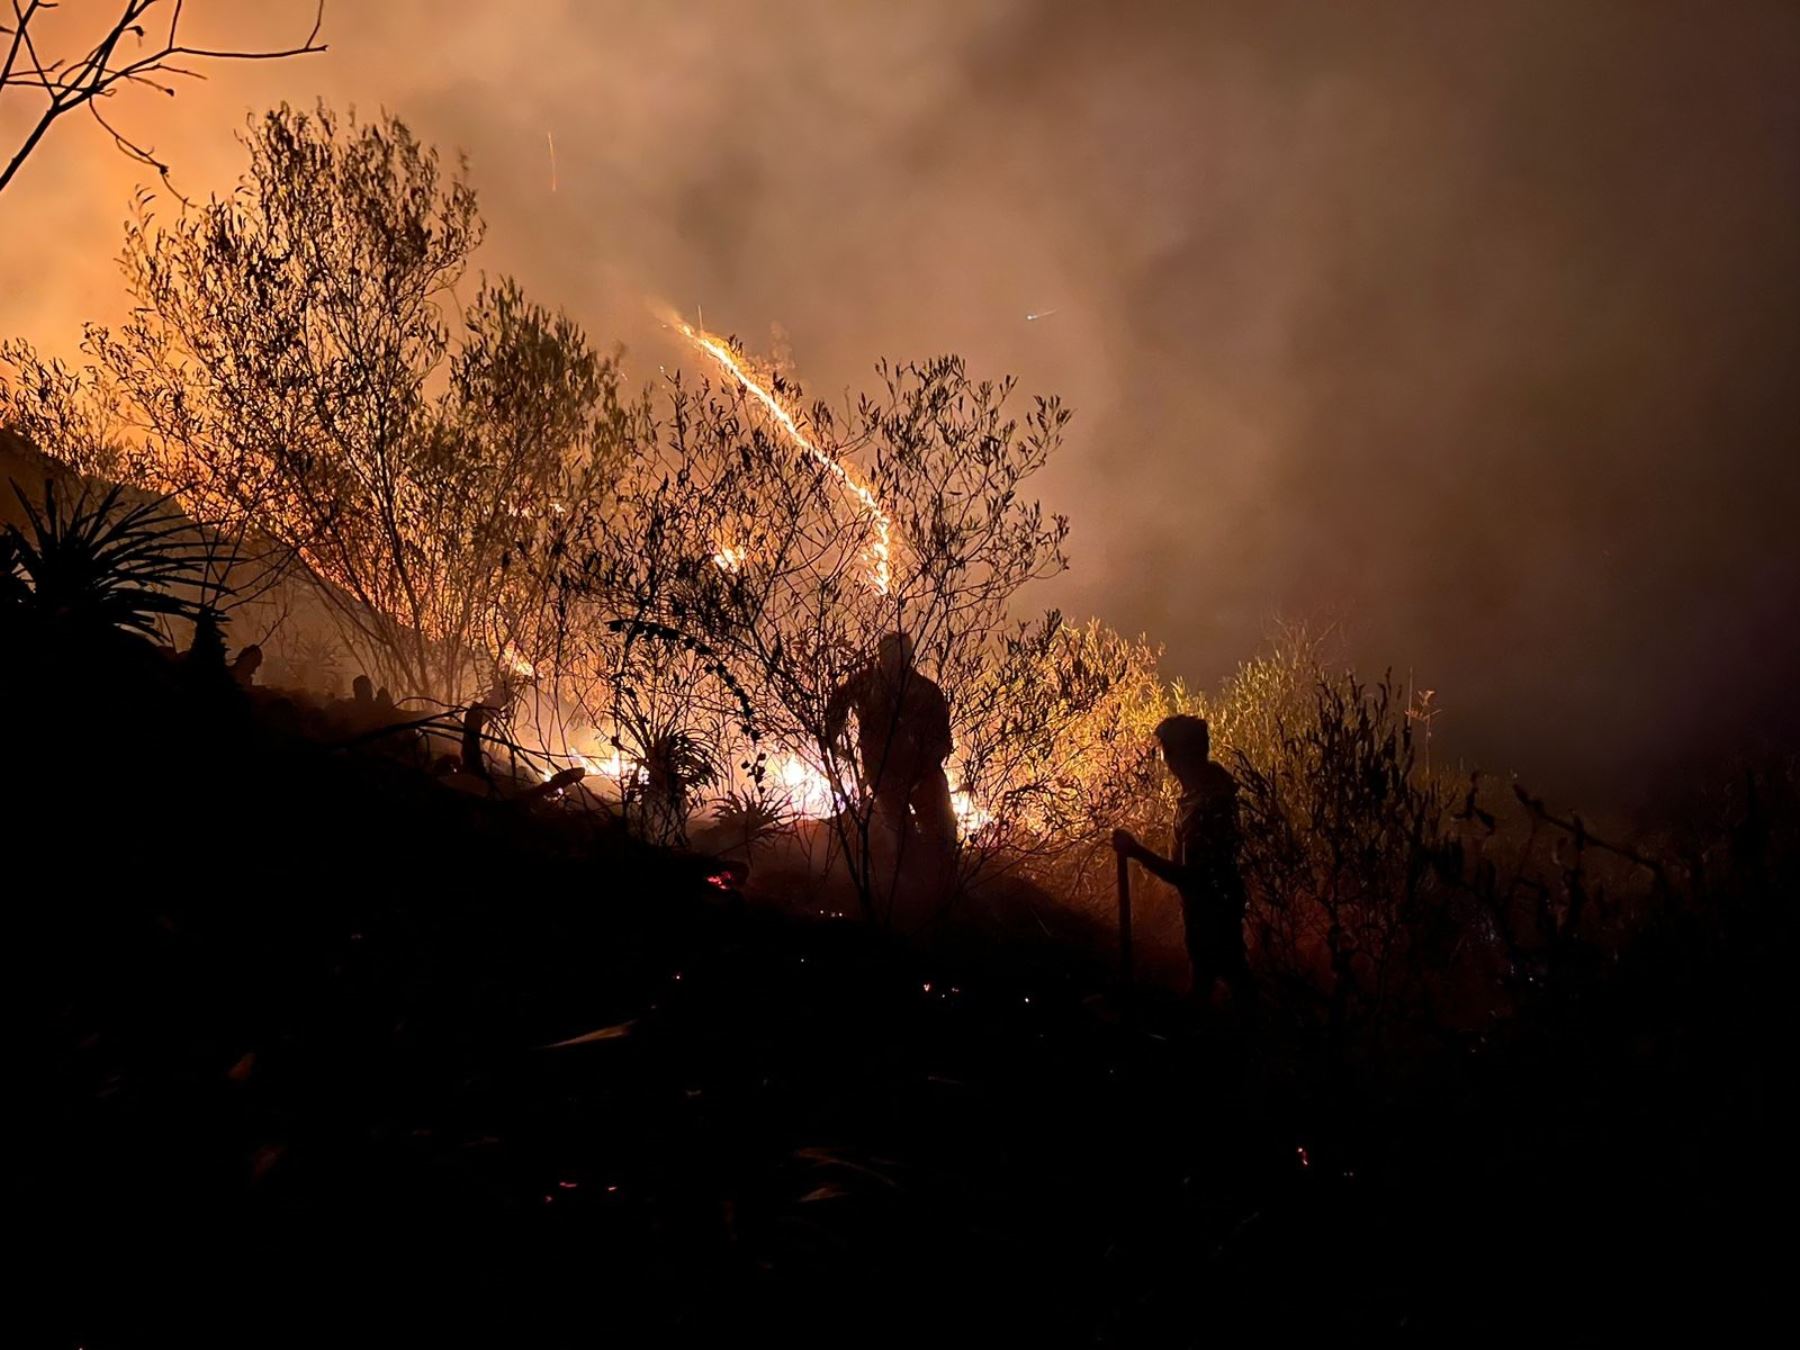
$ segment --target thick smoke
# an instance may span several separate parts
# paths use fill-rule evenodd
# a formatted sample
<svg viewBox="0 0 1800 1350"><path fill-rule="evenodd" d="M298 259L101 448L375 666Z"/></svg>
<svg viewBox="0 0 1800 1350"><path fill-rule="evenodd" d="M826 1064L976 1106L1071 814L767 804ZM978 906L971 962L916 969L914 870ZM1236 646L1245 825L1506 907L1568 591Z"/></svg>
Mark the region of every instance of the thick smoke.
<svg viewBox="0 0 1800 1350"><path fill-rule="evenodd" d="M815 394L866 384L873 358L954 351L1077 407L1075 438L1042 490L1075 520L1076 570L1038 597L1166 641L1172 668L1209 683L1254 648L1273 614L1340 617L1359 665L1393 665L1441 691L1440 748L1572 793L1622 798L1687 761L1794 733L1800 421L1800 12L1787 3L1168 3L518 3L390 0L331 4L326 58L222 69L175 101L119 101L194 194L227 189L239 163L230 136L248 108L315 97L398 112L429 140L467 150L491 227L484 259L627 345L639 379L682 355L652 321L646 298L669 302L764 351L785 340ZM135 170L89 126L65 126L2 202L0 329L66 347L81 318L118 312L111 256ZM267 6L257 25L303 25L309 5Z"/></svg>

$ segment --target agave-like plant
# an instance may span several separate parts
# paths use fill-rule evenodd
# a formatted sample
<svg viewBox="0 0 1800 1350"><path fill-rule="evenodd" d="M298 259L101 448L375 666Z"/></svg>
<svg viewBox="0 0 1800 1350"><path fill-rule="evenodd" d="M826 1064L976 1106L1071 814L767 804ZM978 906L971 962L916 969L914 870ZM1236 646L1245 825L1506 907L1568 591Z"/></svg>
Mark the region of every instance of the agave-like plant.
<svg viewBox="0 0 1800 1350"><path fill-rule="evenodd" d="M23 605L30 600L30 589L23 572L13 532L10 528L0 531L0 608Z"/></svg>
<svg viewBox="0 0 1800 1350"><path fill-rule="evenodd" d="M747 852L793 827L797 815L776 799L754 790L730 789L712 806L711 817L721 832L735 844L741 842Z"/></svg>
<svg viewBox="0 0 1800 1350"><path fill-rule="evenodd" d="M645 746L642 761L644 770L643 797L665 808L684 820L695 789L706 787L718 781L721 771L716 754L694 735L682 730L668 729L650 738Z"/></svg>
<svg viewBox="0 0 1800 1350"><path fill-rule="evenodd" d="M162 499L121 507L122 488L116 485L98 494L85 486L72 502L59 499L54 481L45 481L41 506L13 484L28 521L28 529L6 524L0 548L0 601L20 605L41 619L157 635L159 619L174 618L196 621L213 612L208 605L178 594L176 588L198 586L204 579L204 547L193 539L194 525Z"/></svg>
<svg viewBox="0 0 1800 1350"><path fill-rule="evenodd" d="M618 713L620 736L614 743L641 768L628 785L627 800L635 803L640 813L639 824L646 836L658 842L678 842L685 839L686 823L695 790L717 783L723 774L717 754L693 733L636 705Z"/></svg>

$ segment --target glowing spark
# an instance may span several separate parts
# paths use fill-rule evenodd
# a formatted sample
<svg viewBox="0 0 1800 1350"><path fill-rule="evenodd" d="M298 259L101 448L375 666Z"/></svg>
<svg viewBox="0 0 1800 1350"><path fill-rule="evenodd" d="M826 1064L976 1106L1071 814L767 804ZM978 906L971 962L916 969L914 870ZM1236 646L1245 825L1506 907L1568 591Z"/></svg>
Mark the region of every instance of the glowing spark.
<svg viewBox="0 0 1800 1350"><path fill-rule="evenodd" d="M556 161L553 134L547 130L546 135L549 152L551 174L550 183L550 190L555 194L558 185Z"/></svg>
<svg viewBox="0 0 1800 1350"><path fill-rule="evenodd" d="M1056 307L1045 311L1029 313L1025 316L1027 321L1035 321L1049 317L1060 311Z"/></svg>
<svg viewBox="0 0 1800 1350"><path fill-rule="evenodd" d="M891 517L884 511L871 489L854 477L846 467L812 442L779 399L747 370L725 342L678 320L676 326L683 336L710 357L762 406L789 439L827 469L870 515L875 536L865 555L869 568L870 583L877 592L886 596L891 586Z"/></svg>

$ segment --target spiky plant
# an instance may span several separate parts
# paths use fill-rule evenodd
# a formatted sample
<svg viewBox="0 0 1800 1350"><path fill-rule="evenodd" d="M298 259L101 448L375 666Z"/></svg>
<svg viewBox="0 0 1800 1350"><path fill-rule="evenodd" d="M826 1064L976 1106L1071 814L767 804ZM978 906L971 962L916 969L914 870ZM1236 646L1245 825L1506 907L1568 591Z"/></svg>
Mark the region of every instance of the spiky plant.
<svg viewBox="0 0 1800 1350"><path fill-rule="evenodd" d="M647 793L665 799L671 806L685 811L694 789L709 786L718 781L722 771L715 753L691 733L681 730L668 730L649 739L643 755Z"/></svg>
<svg viewBox="0 0 1800 1350"><path fill-rule="evenodd" d="M211 612L206 605L178 594L178 588L196 586L204 577L201 546L192 540L193 525L161 499L130 506L121 505L122 488L116 485L98 494L84 487L72 502L59 499L55 483L46 479L41 505L12 485L27 517L27 528L7 524L0 547L1 597L39 620L157 635L159 619L199 620Z"/></svg>
<svg viewBox="0 0 1800 1350"><path fill-rule="evenodd" d="M30 589L25 578L13 532L8 529L0 532L0 609L23 605L30 600Z"/></svg>
<svg viewBox="0 0 1800 1350"><path fill-rule="evenodd" d="M710 815L722 833L735 844L741 842L747 853L793 826L795 814L776 801L758 791L733 789L726 792L713 806Z"/></svg>
<svg viewBox="0 0 1800 1350"><path fill-rule="evenodd" d="M641 773L630 786L628 800L637 803L640 827L647 837L659 842L680 842L685 839L686 823L695 790L717 783L724 773L716 753L693 733L635 709L620 716L621 750L641 766Z"/></svg>

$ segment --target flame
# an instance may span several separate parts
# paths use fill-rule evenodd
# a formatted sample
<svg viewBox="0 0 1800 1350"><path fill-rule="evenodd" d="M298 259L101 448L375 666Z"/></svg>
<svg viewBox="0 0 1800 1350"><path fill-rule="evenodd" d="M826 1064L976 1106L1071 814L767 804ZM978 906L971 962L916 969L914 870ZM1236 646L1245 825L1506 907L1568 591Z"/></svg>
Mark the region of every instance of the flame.
<svg viewBox="0 0 1800 1350"><path fill-rule="evenodd" d="M845 465L819 448L803 431L795 417L742 363L726 342L676 319L674 325L681 334L712 359L749 394L758 401L791 442L808 453L837 478L841 485L858 501L871 517L874 537L865 553L870 584L879 594L888 595L891 584L891 551L892 521L870 487L858 480ZM727 566L719 560L733 552L727 549L713 559L723 567Z"/></svg>
<svg viewBox="0 0 1800 1350"><path fill-rule="evenodd" d="M825 774L798 754L771 758L769 773L775 792L795 815L810 819L828 819L841 809L842 800ZM967 841L992 824L994 818L967 789L956 789L951 792L952 809L957 822L959 839Z"/></svg>
<svg viewBox="0 0 1800 1350"><path fill-rule="evenodd" d="M637 766L626 762L622 752L614 750L609 757L601 758L596 756L580 755L575 756L576 761L590 773L618 782L624 780L628 774L635 772Z"/></svg>
<svg viewBox="0 0 1800 1350"><path fill-rule="evenodd" d="M959 838L966 840L977 834L993 821L992 814L981 807L972 794L968 790L960 789L951 792L952 807L958 826Z"/></svg>
<svg viewBox="0 0 1800 1350"><path fill-rule="evenodd" d="M731 546L725 546L713 555L712 560L716 566L727 573L736 574L742 571L746 558L744 550Z"/></svg>
<svg viewBox="0 0 1800 1350"><path fill-rule="evenodd" d="M536 677L536 665L525 658L513 642L508 641L502 650L500 661L513 673L528 678Z"/></svg>
<svg viewBox="0 0 1800 1350"><path fill-rule="evenodd" d="M811 819L828 819L839 810L839 798L827 776L817 768L797 755L776 759L770 766L777 792L796 815Z"/></svg>
<svg viewBox="0 0 1800 1350"><path fill-rule="evenodd" d="M558 772L577 767L584 769L588 776L608 779L616 785L636 776L640 766L634 761L627 760L620 751L614 750L606 757L582 753L546 754L547 765L537 771L540 781L549 782Z"/></svg>

